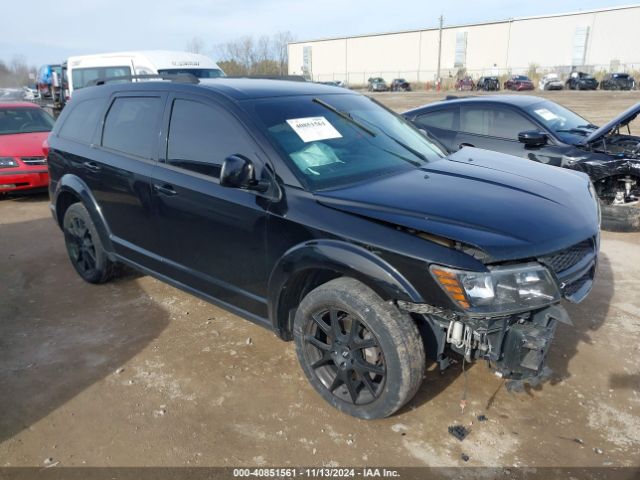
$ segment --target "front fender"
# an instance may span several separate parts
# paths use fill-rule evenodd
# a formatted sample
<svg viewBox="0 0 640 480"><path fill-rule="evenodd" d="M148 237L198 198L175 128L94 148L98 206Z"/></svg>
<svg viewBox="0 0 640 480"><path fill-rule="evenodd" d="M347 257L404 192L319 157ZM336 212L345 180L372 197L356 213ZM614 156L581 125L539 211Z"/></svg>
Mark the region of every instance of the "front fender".
<svg viewBox="0 0 640 480"><path fill-rule="evenodd" d="M640 161L633 159L628 159L624 158L620 159L616 158L612 159L606 158L602 159L585 160L581 162L577 162L570 167L588 174L594 183L607 177L621 175L631 175L635 177L640 177Z"/></svg>
<svg viewBox="0 0 640 480"><path fill-rule="evenodd" d="M58 181L52 198L51 205L58 223L62 228L64 213L61 208L65 200L66 195L70 194L80 200L87 209L98 233L105 250L109 253L113 252L113 247L110 239L111 232L100 208L97 202L86 183L80 178L73 174L65 174Z"/></svg>
<svg viewBox="0 0 640 480"><path fill-rule="evenodd" d="M423 302L422 297L405 277L394 267L373 252L360 246L342 241L329 239L307 241L290 249L281 257L270 274L268 292L269 317L275 331L282 335L289 321L289 309L283 299L285 299L292 282L300 273L316 271L332 271L340 275L352 277L367 285L385 300L404 300L419 303Z"/></svg>

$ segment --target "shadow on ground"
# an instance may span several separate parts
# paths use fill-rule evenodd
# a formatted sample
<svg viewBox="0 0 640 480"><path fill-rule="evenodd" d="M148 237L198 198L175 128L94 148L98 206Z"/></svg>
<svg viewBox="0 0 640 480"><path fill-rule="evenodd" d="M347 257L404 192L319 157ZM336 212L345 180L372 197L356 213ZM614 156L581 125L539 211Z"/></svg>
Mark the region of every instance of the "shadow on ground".
<svg viewBox="0 0 640 480"><path fill-rule="evenodd" d="M48 201L49 197L47 189L43 188L44 189L39 189L21 192L4 193L0 193L0 201L5 200L9 200L21 202L37 202Z"/></svg>
<svg viewBox="0 0 640 480"><path fill-rule="evenodd" d="M168 315L139 287L136 275L128 275L111 283L97 286L85 283L77 276L66 255L62 235L50 218L0 226L0 442L10 438L33 424L116 370L143 349L162 332L169 322Z"/></svg>
<svg viewBox="0 0 640 480"><path fill-rule="evenodd" d="M569 364L572 358L577 354L579 345L583 343L590 344L592 340L592 333L601 328L606 320L615 288L614 277L610 261L604 253L600 252L598 270L593 288L588 297L581 304L570 304L565 301L565 306L573 322L572 326L562 324L558 326L553 344L547 362L554 372L551 383L554 384L561 380L570 378L572 375L569 368Z"/></svg>

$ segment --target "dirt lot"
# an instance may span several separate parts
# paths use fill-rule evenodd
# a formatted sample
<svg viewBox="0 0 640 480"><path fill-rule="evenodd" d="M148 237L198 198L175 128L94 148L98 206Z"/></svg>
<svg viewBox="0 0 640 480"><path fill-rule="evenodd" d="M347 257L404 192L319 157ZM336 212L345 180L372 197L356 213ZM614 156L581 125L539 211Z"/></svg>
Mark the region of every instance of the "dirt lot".
<svg viewBox="0 0 640 480"><path fill-rule="evenodd" d="M99 287L81 282L66 257L62 236L50 217L45 195L0 200L0 466L42 466L46 459L61 466L131 466L135 465L192 466L278 465L403 466L640 466L640 294L640 234L603 234L600 268L595 288L584 304L567 306L575 326L560 325L548 362L555 372L552 382L528 393L512 394L480 363L468 369L468 406L463 415L458 407L465 383L459 364L441 374L432 366L417 397L397 415L381 421L361 421L342 415L325 404L303 378L291 343L282 343L271 333L149 277L132 275ZM640 99L639 93L551 92L548 96L580 112L596 124L606 119ZM417 92L406 94L379 94L376 98L399 110L423 104L443 96ZM453 422L471 426L471 434L461 443L446 432ZM477 414L486 414L488 422L476 422ZM463 452L471 458L465 463L460 459Z"/></svg>

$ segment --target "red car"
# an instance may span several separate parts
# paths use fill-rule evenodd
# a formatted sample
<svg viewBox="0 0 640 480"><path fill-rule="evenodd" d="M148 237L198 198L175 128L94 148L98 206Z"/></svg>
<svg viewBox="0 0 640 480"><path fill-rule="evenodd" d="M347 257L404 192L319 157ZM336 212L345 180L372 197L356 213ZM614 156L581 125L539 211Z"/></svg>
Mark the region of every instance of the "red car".
<svg viewBox="0 0 640 480"><path fill-rule="evenodd" d="M48 186L49 178L46 159L43 153L43 143L47 138L54 124L53 118L37 105L26 102L7 102L0 104L0 193L46 187Z"/></svg>
<svg viewBox="0 0 640 480"><path fill-rule="evenodd" d="M504 90L514 90L518 91L527 90L534 90L534 85L532 81L528 77L524 75L512 75L504 84Z"/></svg>
<svg viewBox="0 0 640 480"><path fill-rule="evenodd" d="M469 76L456 80L455 89L461 91L471 91L475 89L475 83L473 79Z"/></svg>

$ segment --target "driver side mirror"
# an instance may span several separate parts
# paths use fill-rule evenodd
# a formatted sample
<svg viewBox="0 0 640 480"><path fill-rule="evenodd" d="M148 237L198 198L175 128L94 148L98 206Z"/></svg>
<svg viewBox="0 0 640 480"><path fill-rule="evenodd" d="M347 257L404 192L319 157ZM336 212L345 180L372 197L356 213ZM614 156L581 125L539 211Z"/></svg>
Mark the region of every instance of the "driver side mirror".
<svg viewBox="0 0 640 480"><path fill-rule="evenodd" d="M266 192L269 188L271 182L258 180L256 177L255 166L251 160L241 155L236 154L227 157L223 163L220 174L220 185L224 187L236 188L255 191L262 193Z"/></svg>
<svg viewBox="0 0 640 480"><path fill-rule="evenodd" d="M537 131L526 131L518 133L518 141L523 144L527 147L540 147L546 145L548 140L547 134L543 132Z"/></svg>

